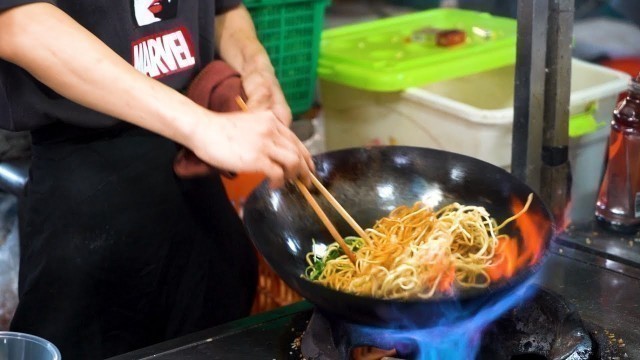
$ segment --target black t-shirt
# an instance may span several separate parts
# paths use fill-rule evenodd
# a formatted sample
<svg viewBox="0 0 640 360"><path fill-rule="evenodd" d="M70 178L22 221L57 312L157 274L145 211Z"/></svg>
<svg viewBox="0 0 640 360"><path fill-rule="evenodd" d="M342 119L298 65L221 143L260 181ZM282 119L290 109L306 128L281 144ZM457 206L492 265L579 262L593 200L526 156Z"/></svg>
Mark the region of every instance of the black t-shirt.
<svg viewBox="0 0 640 360"><path fill-rule="evenodd" d="M0 0L0 11L16 6L37 2L45 2L53 4L68 14L141 72L176 89L184 89L201 67L213 59L214 20L215 16L239 5L242 0L50 0L46 1L28 0ZM103 127L117 124L119 120L86 108L64 98L38 81L24 70L0 59L0 128L15 130L31 130L46 124L61 122L86 127Z"/></svg>

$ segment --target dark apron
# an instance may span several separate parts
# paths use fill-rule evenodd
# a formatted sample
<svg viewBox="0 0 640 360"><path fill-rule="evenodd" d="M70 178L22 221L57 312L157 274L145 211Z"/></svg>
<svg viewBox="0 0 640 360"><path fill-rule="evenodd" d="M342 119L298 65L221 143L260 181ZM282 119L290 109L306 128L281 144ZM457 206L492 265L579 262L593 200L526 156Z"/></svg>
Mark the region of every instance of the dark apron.
<svg viewBox="0 0 640 360"><path fill-rule="evenodd" d="M21 202L20 216L21 260L19 283L20 302L11 326L12 330L43 336L58 346L64 359L99 359L119 354L248 315L253 298L257 276L256 258L239 219L226 197L219 176L182 181L173 174L172 164L177 148L173 142L126 124L106 130L89 130L56 124L33 133L33 160L26 197Z"/></svg>

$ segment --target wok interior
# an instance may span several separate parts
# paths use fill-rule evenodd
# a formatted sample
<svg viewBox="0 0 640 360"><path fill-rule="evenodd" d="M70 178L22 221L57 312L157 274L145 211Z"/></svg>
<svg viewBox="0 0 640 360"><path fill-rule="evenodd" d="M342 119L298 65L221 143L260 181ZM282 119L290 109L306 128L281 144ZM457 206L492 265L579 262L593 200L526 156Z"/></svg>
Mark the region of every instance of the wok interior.
<svg viewBox="0 0 640 360"><path fill-rule="evenodd" d="M375 147L343 150L320 155L315 158L318 178L363 228L372 227L376 220L388 214L390 210L401 205L410 205L420 200L440 200L436 208L455 202L467 205L484 206L499 223L512 215L511 204L513 195L524 204L531 190L504 170L487 163L465 156L431 149L410 147ZM277 190L271 190L263 183L250 197L245 205L244 218L249 235L259 251L286 283L310 301L319 303L337 296L345 300L363 297L344 294L307 281L301 277L306 268L305 255L312 249L312 242L330 244L333 240L309 205L293 185ZM542 221L537 225L546 239L539 244L546 249L553 231L553 224L548 211L536 194L528 212L538 214ZM537 264L519 270L510 280L495 282L487 289L461 290L455 294L457 298L473 297L480 293L488 293L531 275ZM343 237L356 234L323 197L317 191L314 196ZM519 233L513 223L500 232L519 237ZM418 302L434 302L442 299L435 297L427 300L414 300ZM401 300L378 300L374 301L397 302Z"/></svg>

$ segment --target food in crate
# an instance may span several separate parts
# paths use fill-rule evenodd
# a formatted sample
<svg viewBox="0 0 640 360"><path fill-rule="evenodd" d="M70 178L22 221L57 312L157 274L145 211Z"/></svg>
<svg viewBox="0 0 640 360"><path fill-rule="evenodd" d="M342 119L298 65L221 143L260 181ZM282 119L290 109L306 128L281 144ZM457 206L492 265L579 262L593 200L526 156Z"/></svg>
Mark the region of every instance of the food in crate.
<svg viewBox="0 0 640 360"><path fill-rule="evenodd" d="M463 44L466 40L466 31L459 29L440 29L428 27L414 31L409 40L410 42L440 46L445 47Z"/></svg>

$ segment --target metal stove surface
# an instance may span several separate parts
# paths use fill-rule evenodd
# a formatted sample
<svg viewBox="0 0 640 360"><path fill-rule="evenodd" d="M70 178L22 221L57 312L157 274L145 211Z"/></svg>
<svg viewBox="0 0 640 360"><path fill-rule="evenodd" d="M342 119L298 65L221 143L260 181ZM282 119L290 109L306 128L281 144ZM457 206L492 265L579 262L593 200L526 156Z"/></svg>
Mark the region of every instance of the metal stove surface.
<svg viewBox="0 0 640 360"><path fill-rule="evenodd" d="M609 346L618 346L623 354L619 359L640 359L640 268L632 261L640 252L640 244L629 245L629 239L620 240L608 239L606 234L599 234L595 241L588 225L584 227L574 227L559 237L551 247L551 255L538 281L539 285L562 296L576 307L583 321L598 332L596 336L599 341L607 341ZM270 312L250 317L116 357L110 360L155 359L165 360L176 359L283 359L300 358L292 347L292 340L303 332L313 309L309 303L302 302ZM609 254L600 250L609 240L625 251ZM615 359L618 357L608 357L604 354L602 359Z"/></svg>

